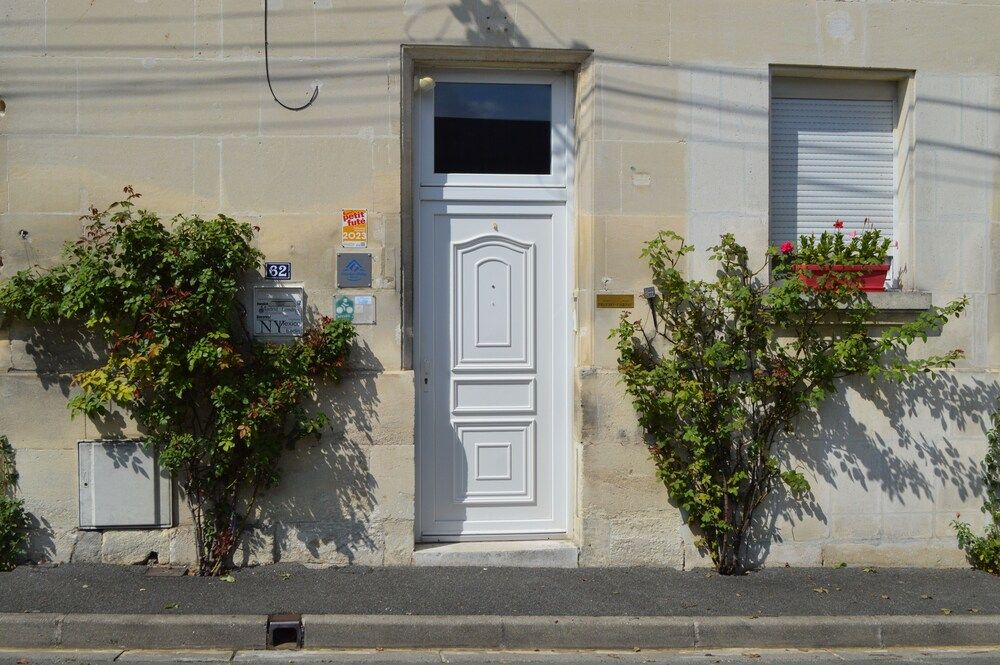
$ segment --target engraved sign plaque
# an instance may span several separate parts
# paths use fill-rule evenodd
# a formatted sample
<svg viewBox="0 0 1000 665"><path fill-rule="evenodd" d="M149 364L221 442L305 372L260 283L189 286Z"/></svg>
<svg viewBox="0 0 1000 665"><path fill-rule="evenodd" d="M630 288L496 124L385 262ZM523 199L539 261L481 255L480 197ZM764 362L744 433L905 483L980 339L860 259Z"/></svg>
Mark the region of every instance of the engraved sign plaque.
<svg viewBox="0 0 1000 665"><path fill-rule="evenodd" d="M372 284L372 255L368 253L341 253L337 255L337 288L370 288Z"/></svg>
<svg viewBox="0 0 1000 665"><path fill-rule="evenodd" d="M304 290L301 285L289 286L259 286L254 288L253 310L250 314L253 336L260 339L302 336L304 324Z"/></svg>
<svg viewBox="0 0 1000 665"><path fill-rule="evenodd" d="M624 294L598 293L596 296L596 308L629 309L634 307L634 294Z"/></svg>

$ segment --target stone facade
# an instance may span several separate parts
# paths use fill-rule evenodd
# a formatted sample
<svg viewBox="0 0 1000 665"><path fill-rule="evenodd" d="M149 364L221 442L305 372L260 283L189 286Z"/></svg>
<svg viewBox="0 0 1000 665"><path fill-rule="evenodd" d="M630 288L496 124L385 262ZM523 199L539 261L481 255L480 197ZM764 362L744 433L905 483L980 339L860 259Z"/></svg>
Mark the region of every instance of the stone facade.
<svg viewBox="0 0 1000 665"><path fill-rule="evenodd" d="M268 497L240 552L243 562L408 565L414 548L414 380L409 354L413 331L407 328L410 219L406 175L407 90L401 44L497 47L493 59L523 48L594 50L577 71L575 216L577 309L575 443L575 519L570 537L580 548L580 565L705 566L681 517L655 479L633 414L616 380L614 350L606 339L619 311L593 308L595 291L640 292L650 276L637 257L640 244L660 229L673 229L703 248L729 230L759 254L768 239L768 115L772 66L835 67L856 72L906 70L912 118L899 214L908 216L903 287L930 292L936 304L967 294L971 308L920 353L962 347L968 356L955 370L904 386L848 384L785 450L806 471L815 490L806 504L772 503L773 542L760 546L768 564L965 565L948 523L957 511L979 520L978 464L985 448L985 416L1000 389L1000 6L987 2L736 0L285 0L271 2L272 71L276 93L291 104L306 102L315 81L321 90L313 108L290 114L272 101L263 74L263 19L259 3L224 0L0 0L0 94L9 106L0 128L0 279L30 265L48 265L80 230L80 213L116 199L126 183L143 193L142 205L164 213L225 213L261 226L258 245L271 259L293 261L315 316L331 313L341 208L368 208L379 322L363 328L352 375L332 393L334 432L287 455L284 483ZM18 449L22 493L38 527L32 541L33 558L134 563L155 552L161 562L190 561L194 543L184 510L173 530L96 532L77 531L76 440L134 431L126 422L117 431L67 415L70 373L86 364L94 351L72 330L32 328L9 320L0 331L0 428ZM708 275L708 264L694 258L691 273Z"/></svg>

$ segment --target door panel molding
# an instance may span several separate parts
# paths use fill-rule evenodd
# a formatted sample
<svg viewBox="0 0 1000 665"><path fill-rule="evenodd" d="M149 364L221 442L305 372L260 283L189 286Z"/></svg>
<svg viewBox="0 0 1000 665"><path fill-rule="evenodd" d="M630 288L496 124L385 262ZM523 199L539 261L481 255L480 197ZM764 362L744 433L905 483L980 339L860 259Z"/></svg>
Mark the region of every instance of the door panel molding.
<svg viewBox="0 0 1000 665"><path fill-rule="evenodd" d="M453 314L464 323L457 328L453 351L454 363L452 367L453 372L472 371L481 372L490 370L509 371L520 369L529 371L535 369L535 347L533 331L535 324L535 245L497 234L487 234L453 244L451 288L454 295ZM472 289L466 289L465 260L468 255L487 250L492 247L510 250L522 264L520 274L514 274L514 266L494 254L475 261L474 269L486 261L504 263L508 268L508 286L505 295L509 316L501 325L507 332L509 344L481 343L481 324L490 322L483 321L485 304L479 292L479 273L473 270ZM520 312L514 312L514 295L520 295L524 306ZM491 349L498 349L493 353L486 352L477 358L473 349ZM511 352L505 357L499 349L508 348ZM466 301L468 292L472 292L473 302ZM520 288L515 291L514 279Z"/></svg>

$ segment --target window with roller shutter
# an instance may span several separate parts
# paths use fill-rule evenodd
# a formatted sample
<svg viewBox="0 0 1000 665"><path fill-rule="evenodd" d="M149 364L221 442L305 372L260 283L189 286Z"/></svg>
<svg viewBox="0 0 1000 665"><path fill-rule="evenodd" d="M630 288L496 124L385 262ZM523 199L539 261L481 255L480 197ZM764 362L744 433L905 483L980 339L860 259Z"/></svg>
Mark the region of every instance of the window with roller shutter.
<svg viewBox="0 0 1000 665"><path fill-rule="evenodd" d="M845 232L862 229L866 221L891 237L895 228L895 145L894 138L895 104L892 99L864 99L864 87L850 98L832 98L833 94L824 94L823 98L809 97L810 92L824 89L821 85L808 88L785 87L791 96L772 98L770 141L770 238L773 245L797 240L799 235L818 234L829 230L836 219L843 220Z"/></svg>

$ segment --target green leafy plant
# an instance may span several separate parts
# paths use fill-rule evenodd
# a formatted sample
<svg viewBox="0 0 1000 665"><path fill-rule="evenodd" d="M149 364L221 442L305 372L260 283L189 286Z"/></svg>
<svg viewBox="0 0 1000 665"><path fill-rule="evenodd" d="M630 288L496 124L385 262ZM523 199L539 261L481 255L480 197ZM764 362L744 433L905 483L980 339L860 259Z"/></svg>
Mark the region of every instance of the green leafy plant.
<svg viewBox="0 0 1000 665"><path fill-rule="evenodd" d="M1000 575L1000 403L991 417L992 427L987 436L988 450L982 464L984 489L984 504L981 509L990 519L983 536L978 536L973 530L970 524L956 520L951 523L956 530L959 546L965 550L974 567L995 575Z"/></svg>
<svg viewBox="0 0 1000 665"><path fill-rule="evenodd" d="M135 208L136 193L126 187L126 198L103 211L91 209L82 239L66 245L61 262L50 269L21 271L0 287L0 309L33 321L76 321L106 336L109 354L100 366L74 376L80 391L69 400L71 412L99 419L108 416L111 403L124 408L138 423L147 441L159 451L161 463L176 473L194 518L201 574L220 574L229 563L263 491L278 480L281 451L308 436L318 437L328 421L326 414L305 408L320 381L337 380L356 334L350 322L323 319L286 344L256 344L244 325L246 314L238 296L241 279L258 267L263 255L251 245L254 228L222 215L212 219L177 215L168 225L152 212Z"/></svg>
<svg viewBox="0 0 1000 665"><path fill-rule="evenodd" d="M839 219L834 222L835 231L825 231L818 236L800 235L798 248L791 242L784 243L780 249L779 261L786 263L831 266L881 265L887 262L892 240L883 236L878 229L871 227L866 218L865 229L860 233L853 231L846 235L842 232L843 222Z"/></svg>
<svg viewBox="0 0 1000 665"><path fill-rule="evenodd" d="M15 453L6 436L0 435L0 571L10 571L25 553L30 522L24 509L23 502L14 495L18 479L15 463Z"/></svg>
<svg viewBox="0 0 1000 665"><path fill-rule="evenodd" d="M922 313L909 323L886 326L877 335L870 331L877 312L857 286L847 283L820 290L810 289L791 277L792 265L779 263L771 272L765 268L778 251L772 248L765 266L750 268L747 251L729 233L710 251L719 268L715 282L685 279L679 264L694 249L673 232L663 232L646 244L641 255L648 259L659 296L654 300L652 332L625 316L611 333L619 352L619 373L647 433L656 471L721 574L735 574L745 569L745 548L757 511L782 481L794 495L809 491L809 483L802 470L784 465L775 453L775 444L781 435L792 432L801 414L817 407L837 389L837 380L855 374L901 380L915 373L952 365L962 354L956 350L941 356L910 360L904 355L907 348L965 308L965 299Z"/></svg>

